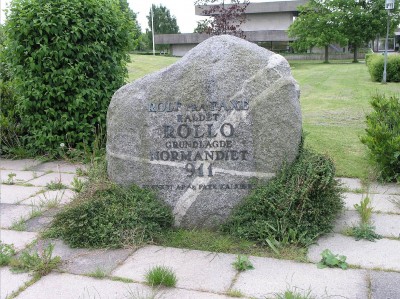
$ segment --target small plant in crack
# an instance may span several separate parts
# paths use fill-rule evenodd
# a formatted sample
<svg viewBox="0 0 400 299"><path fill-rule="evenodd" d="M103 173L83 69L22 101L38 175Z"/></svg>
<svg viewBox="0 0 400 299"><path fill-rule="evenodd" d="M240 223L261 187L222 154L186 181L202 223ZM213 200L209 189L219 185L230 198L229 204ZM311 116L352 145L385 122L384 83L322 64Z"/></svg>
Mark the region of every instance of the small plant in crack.
<svg viewBox="0 0 400 299"><path fill-rule="evenodd" d="M56 268L61 261L60 256L52 257L52 255L54 248L54 244L49 243L44 249L40 250L40 254L37 252L31 252L29 249L22 251L20 255L16 258L11 260L10 264L11 270L17 273L23 272L27 272L32 271L37 275L42 276L46 275Z"/></svg>
<svg viewBox="0 0 400 299"><path fill-rule="evenodd" d="M160 286L173 287L175 286L177 282L177 278L175 274L171 268L163 266L156 266L148 271L146 274L145 279L146 277L146 282L151 286Z"/></svg>
<svg viewBox="0 0 400 299"><path fill-rule="evenodd" d="M254 269L254 267L247 256L243 255L238 255L235 262L233 263L232 264L234 268L238 271L244 271Z"/></svg>
<svg viewBox="0 0 400 299"><path fill-rule="evenodd" d="M12 256L14 256L16 252L14 246L0 242L0 266L7 266L10 262L12 258Z"/></svg>
<svg viewBox="0 0 400 299"><path fill-rule="evenodd" d="M68 187L60 182L62 181L52 181L46 185L46 188L49 190L53 191L58 190L65 189Z"/></svg>
<svg viewBox="0 0 400 299"><path fill-rule="evenodd" d="M318 268L321 269L328 267L331 268L340 268L344 270L348 269L348 265L346 261L346 256L334 254L328 249L325 249L321 254L322 258L320 262L317 265Z"/></svg>
<svg viewBox="0 0 400 299"><path fill-rule="evenodd" d="M346 231L347 234L354 237L357 241L363 239L373 242L383 237L375 232L375 227L371 223L371 221L373 210L369 196L367 196L359 202L361 204L355 204L354 207L360 215L361 219L359 225L351 227Z"/></svg>
<svg viewBox="0 0 400 299"><path fill-rule="evenodd" d="M15 184L14 179L16 176L16 174L14 173L10 173L7 175L8 177L6 181L3 181L3 184L8 185L13 185Z"/></svg>

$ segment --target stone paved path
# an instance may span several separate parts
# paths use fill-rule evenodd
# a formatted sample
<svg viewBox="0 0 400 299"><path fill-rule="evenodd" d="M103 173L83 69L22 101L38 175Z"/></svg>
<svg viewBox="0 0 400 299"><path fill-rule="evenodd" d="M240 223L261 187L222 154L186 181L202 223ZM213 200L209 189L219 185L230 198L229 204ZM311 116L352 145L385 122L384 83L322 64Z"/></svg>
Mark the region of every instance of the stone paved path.
<svg viewBox="0 0 400 299"><path fill-rule="evenodd" d="M317 244L310 247L308 254L309 263L258 257L249 257L256 269L238 273L231 265L237 255L150 246L137 249L102 250L72 249L59 240L52 241L55 246L54 254L62 258L62 266L35 282L28 273L15 274L7 267L0 267L0 298L5 299L15 292L17 298L45 299L82 298L173 298L216 299L229 298L234 292L242 294L243 298L275 298L277 294L289 289L306 294L310 292L315 298L343 298L400 299L400 208L396 201L400 202L400 186L394 184L386 185L372 184L368 190L375 210L372 218L377 232L385 237L375 242L357 241L343 234L345 228L359 222L359 217L354 207L366 194L361 182L355 179L341 179L349 191L345 192L346 210L338 220L334 232L319 239ZM59 162L44 163L36 160L1 160L0 234L1 242L14 245L19 252L37 239L40 231L48 225L57 211L74 197L73 185L74 179L86 179L77 175L77 169L82 166ZM176 288L152 289L143 282L146 271L156 265L164 265L172 268L177 275L178 281ZM320 260L320 254L326 248L337 254L345 255L352 268L345 271L340 269L318 269L315 264ZM62 183L65 187L61 190L47 190L51 183ZM107 276L103 280L89 277L95 271L101 271ZM39 240L35 246L44 247L49 240Z"/></svg>

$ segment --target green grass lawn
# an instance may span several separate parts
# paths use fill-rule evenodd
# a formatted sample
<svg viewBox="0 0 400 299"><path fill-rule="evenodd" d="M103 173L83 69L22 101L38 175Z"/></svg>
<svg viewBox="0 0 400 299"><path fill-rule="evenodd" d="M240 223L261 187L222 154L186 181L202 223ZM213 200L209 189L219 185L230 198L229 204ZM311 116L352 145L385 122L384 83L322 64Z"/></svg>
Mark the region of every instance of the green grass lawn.
<svg viewBox="0 0 400 299"><path fill-rule="evenodd" d="M325 65L319 61L291 61L293 75L300 84L301 94L301 104L303 116L303 126L306 133L306 144L321 153L326 153L336 162L337 176L367 178L371 176L366 147L359 140L359 136L364 133L365 123L365 114L370 111L369 100L372 94L383 93L387 95L400 95L400 83L391 83L384 85L371 81L367 68L363 63L354 64L346 61L334 62ZM136 79L165 67L175 62L179 58L155 56L131 55L132 61L129 65L129 80L132 81Z"/></svg>
<svg viewBox="0 0 400 299"><path fill-rule="evenodd" d="M142 77L150 73L154 72L170 65L179 60L179 58L173 57L164 56L142 55L130 55L131 61L128 65L128 75L129 73L128 81L130 82Z"/></svg>

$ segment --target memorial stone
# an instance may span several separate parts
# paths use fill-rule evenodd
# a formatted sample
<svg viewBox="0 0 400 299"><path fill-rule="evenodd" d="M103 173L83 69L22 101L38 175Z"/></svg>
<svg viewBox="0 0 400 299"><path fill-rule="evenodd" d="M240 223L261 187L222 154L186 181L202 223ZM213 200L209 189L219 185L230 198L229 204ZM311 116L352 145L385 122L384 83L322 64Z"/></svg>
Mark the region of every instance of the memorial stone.
<svg viewBox="0 0 400 299"><path fill-rule="evenodd" d="M108 172L110 179L119 184L127 186L133 184L154 190L173 210L176 225L182 227L214 227L222 223L229 215L231 211L254 187L254 179L268 180L273 177L285 161L292 162L298 153L302 130L298 85L291 75L290 66L283 57L242 39L231 36L216 36L208 39L190 51L176 63L162 70L144 77L122 87L114 95L109 107L107 119L107 150Z"/></svg>

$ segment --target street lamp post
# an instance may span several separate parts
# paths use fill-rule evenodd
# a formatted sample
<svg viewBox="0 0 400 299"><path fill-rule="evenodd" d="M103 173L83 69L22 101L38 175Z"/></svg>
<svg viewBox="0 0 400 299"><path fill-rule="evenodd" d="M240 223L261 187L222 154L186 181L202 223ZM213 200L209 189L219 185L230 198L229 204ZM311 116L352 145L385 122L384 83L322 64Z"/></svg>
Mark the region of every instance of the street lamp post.
<svg viewBox="0 0 400 299"><path fill-rule="evenodd" d="M388 42L389 33L390 25L390 10L393 9L394 9L394 1L396 0L386 0L385 3L385 8L387 11L387 29L385 43L384 63L384 68L382 82L384 84L388 83L387 82L387 68Z"/></svg>
<svg viewBox="0 0 400 299"><path fill-rule="evenodd" d="M154 20L153 5L151 7L151 14L152 30L152 36L153 52L153 56L155 56L155 45L154 41L155 43L154 32Z"/></svg>

